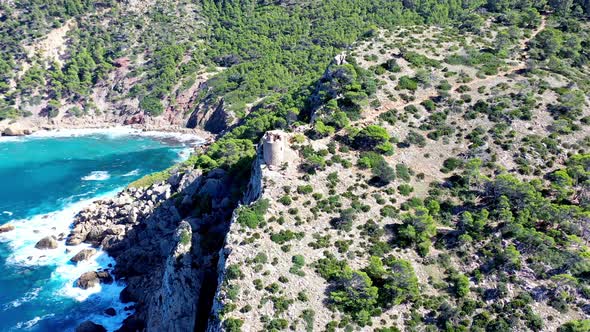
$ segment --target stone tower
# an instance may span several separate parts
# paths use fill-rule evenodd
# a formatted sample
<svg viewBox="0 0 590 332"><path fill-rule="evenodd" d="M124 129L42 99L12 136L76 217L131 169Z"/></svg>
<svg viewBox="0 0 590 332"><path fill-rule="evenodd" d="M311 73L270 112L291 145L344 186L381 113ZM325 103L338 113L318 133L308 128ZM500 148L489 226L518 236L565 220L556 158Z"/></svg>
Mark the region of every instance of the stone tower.
<svg viewBox="0 0 590 332"><path fill-rule="evenodd" d="M284 132L280 131L268 131L264 136L262 140L263 142L263 156L264 162L269 168L274 167L280 167L285 160L285 150L287 142L287 137Z"/></svg>

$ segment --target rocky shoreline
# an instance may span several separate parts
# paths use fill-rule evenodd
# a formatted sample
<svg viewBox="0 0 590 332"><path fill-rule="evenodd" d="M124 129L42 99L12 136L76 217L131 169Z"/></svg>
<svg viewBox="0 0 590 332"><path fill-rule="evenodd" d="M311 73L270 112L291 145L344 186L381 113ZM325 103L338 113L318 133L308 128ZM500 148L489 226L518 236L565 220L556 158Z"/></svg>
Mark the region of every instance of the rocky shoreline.
<svg viewBox="0 0 590 332"><path fill-rule="evenodd" d="M97 201L78 213L74 220L73 227L66 240L66 245L74 246L84 242L103 250L115 259L117 263L112 271L106 271L117 279L125 282L127 286L120 296L123 303L136 302L135 313L126 319L121 331L133 331L145 329L149 309L150 295L158 291L152 285L160 284L155 279L162 276L162 261L177 245L173 236L179 226L180 216L175 207L162 203L171 197L173 186L169 183L163 183L146 188L128 188L112 199ZM80 276L76 285L83 288L97 283L112 282L112 280L98 277L100 273L105 271L89 271ZM175 188L182 185L179 180Z"/></svg>
<svg viewBox="0 0 590 332"><path fill-rule="evenodd" d="M66 237L66 245L73 246L83 243L91 244L93 248L100 248L114 258L116 263L112 269L104 271L87 271L77 281L78 287L91 287L97 284L123 280L126 286L120 296L122 303L133 303L134 314L130 314L119 331L193 331L198 324L206 324L216 287L208 282L217 280L219 249L223 244L235 206L232 197L232 177L225 171L218 169L203 175L200 170L178 168L171 171L171 176L165 181L143 188L127 188L111 199L97 201L79 212L75 217L70 234ZM206 210L195 214L195 206L205 206ZM85 256L91 252L76 254L73 258ZM85 321L80 330L91 325Z"/></svg>
<svg viewBox="0 0 590 332"><path fill-rule="evenodd" d="M149 123L129 123L119 120L109 120L81 118L68 119L68 121L56 121L36 118L32 119L23 118L16 120L6 120L0 121L0 136L26 136L41 132L60 132L66 130L87 130L91 129L98 130L109 130L115 128L127 128L143 132L154 132L197 136L206 141L211 141L215 136L209 132L198 128L188 128L178 125L157 122Z"/></svg>
<svg viewBox="0 0 590 332"><path fill-rule="evenodd" d="M204 174L200 170L180 165L170 171L171 176L165 181L142 188L128 187L112 198L95 201L75 215L69 234L63 234L56 238L44 238L36 245L44 250L52 250L56 241L65 240L66 246L71 247L86 243L92 247L76 252L72 251L70 261L74 264L92 258L101 249L116 261L115 265L82 273L75 282L75 286L85 290L100 284L122 283L126 286L119 296L128 315L119 331L189 331L206 328L216 292L220 272L219 265L224 263L219 258L234 211L243 193L237 196L233 176L220 168ZM124 124L119 121L90 121L86 119L74 119L70 121L48 121L44 119L22 119L17 121L0 121L0 135L5 136L62 136L78 135L77 130L115 131L119 129L137 131L137 135L153 135L165 140L181 140L183 135L202 138L204 146L213 141L214 135L203 130L156 123ZM105 327L90 321L84 321L75 331L105 331ZM14 228L10 225L2 225L0 232L11 232ZM105 311L97 314L113 315Z"/></svg>

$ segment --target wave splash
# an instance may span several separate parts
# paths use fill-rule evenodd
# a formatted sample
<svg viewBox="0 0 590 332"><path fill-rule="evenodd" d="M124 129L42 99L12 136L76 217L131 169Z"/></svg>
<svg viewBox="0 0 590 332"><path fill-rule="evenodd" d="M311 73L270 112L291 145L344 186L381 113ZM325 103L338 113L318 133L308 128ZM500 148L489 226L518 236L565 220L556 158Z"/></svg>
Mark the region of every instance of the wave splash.
<svg viewBox="0 0 590 332"><path fill-rule="evenodd" d="M149 137L157 139L172 139L172 140L193 145L200 145L204 143L204 139L194 134L188 133L167 132L159 131L144 131L128 127L118 126L120 127L79 129L66 129L42 131L35 132L31 135L25 137L28 138L52 138L75 137L94 135L104 135L111 138L115 138L129 136ZM25 139L21 137L12 139L17 141Z"/></svg>
<svg viewBox="0 0 590 332"><path fill-rule="evenodd" d="M115 260L105 252L98 250L96 255L90 259L76 264L70 262L71 257L84 248L90 248L89 244L82 244L75 246L65 246L65 237L69 232L70 226L76 214L96 200L115 196L119 189L103 195L90 199L68 204L61 210L45 214L36 215L27 219L10 221L15 228L13 231L0 234L0 241L5 243L11 248L11 253L7 260L7 264L20 267L35 266L54 266L55 270L51 274L50 281L32 289L19 299L5 305L1 310L5 310L18 307L28 302L41 301L48 296L52 297L72 299L78 302L87 302L95 308L113 308L118 315L112 317L102 314L94 314L89 317L80 317L80 322L88 319L103 326L110 331L118 329L122 324L124 319L134 312L128 308L134 303L123 304L118 298L125 285L119 282L99 285L85 290L74 286L75 282L79 276L85 272L111 268L115 265ZM41 250L34 248L37 241L46 236L54 236L59 239L57 249L47 250ZM15 329L30 328L45 319L49 319L55 315L43 315L18 324Z"/></svg>
<svg viewBox="0 0 590 332"><path fill-rule="evenodd" d="M109 172L105 171L94 171L87 175L81 178L81 180L88 181L104 181L109 179L111 177L110 176Z"/></svg>
<svg viewBox="0 0 590 332"><path fill-rule="evenodd" d="M139 175L139 169L135 169L135 170L129 172L122 175L123 177L127 177Z"/></svg>

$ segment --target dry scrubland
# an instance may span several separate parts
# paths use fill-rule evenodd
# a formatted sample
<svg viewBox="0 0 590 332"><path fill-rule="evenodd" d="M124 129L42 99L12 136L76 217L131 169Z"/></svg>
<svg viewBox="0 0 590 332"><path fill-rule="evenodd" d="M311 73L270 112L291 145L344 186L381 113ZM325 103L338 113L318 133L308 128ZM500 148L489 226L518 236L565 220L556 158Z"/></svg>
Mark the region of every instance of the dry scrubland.
<svg viewBox="0 0 590 332"><path fill-rule="evenodd" d="M463 198L451 193L456 184L452 174L472 173L473 189L484 191L484 178L505 172L524 182L563 167L569 156L587 147L589 132L585 123L575 122L578 128L569 131L553 109L564 100L564 93L577 90L576 81L529 62L529 42L547 26L544 18L538 29L510 31L516 39L508 49L506 59L486 59L481 63L468 64L456 59L471 58L482 50L498 46L498 31L507 29L489 21L485 34L477 35L450 29L420 26L380 32L372 38L359 43L345 55L347 61L376 72L379 81L377 92L363 109L362 116L345 129L311 140L300 133L288 134L290 155L282 167L262 167L262 196L250 208L242 207L228 235L225 281L218 299L224 306L221 312L227 330L255 331L290 328L298 331L399 329L409 330L448 321L444 324L492 319L503 310L512 310L514 330L555 330L565 322L584 318L587 298L574 296L576 286L556 277L540 277L521 241L502 236L502 221L477 215L486 198L477 196L466 199L473 205L459 205ZM346 145L355 132L372 125L382 126L396 147L393 153L383 158L396 172L395 180L375 185L375 174L362 162L367 153ZM397 297L365 318L358 315L369 303L346 304L345 296L368 299L371 295L364 277L379 265L369 264L372 256L396 261L392 284L405 290L397 290ZM397 233L424 203L433 216L432 247L424 252ZM490 249L501 255L517 247L519 268L502 265L490 269ZM486 238L466 237L465 213L486 219L480 231ZM434 192L438 192L438 201L456 203L453 215L441 216L427 205ZM366 271L365 276L334 277L325 271L336 268L343 261L353 271ZM259 224L249 225L243 211L259 209L261 205L269 205ZM555 292L569 292L571 307L564 310L555 304ZM327 162L317 165L309 160L313 150ZM582 104L577 120L590 116L588 104ZM581 240L564 251L574 250L587 241ZM314 131L308 127L301 127L295 132ZM475 158L480 161L477 166L469 162Z"/></svg>

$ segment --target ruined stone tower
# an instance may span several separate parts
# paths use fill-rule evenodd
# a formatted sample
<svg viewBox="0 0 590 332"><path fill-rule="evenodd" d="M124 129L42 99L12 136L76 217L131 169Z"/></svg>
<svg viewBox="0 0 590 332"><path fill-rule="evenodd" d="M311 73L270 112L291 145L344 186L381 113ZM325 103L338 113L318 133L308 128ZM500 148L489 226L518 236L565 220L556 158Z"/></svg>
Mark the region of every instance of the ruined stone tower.
<svg viewBox="0 0 590 332"><path fill-rule="evenodd" d="M280 167L285 160L285 149L287 142L287 138L284 132L280 131L268 131L264 136L262 140L263 142L263 158L265 163L269 168L276 167Z"/></svg>

